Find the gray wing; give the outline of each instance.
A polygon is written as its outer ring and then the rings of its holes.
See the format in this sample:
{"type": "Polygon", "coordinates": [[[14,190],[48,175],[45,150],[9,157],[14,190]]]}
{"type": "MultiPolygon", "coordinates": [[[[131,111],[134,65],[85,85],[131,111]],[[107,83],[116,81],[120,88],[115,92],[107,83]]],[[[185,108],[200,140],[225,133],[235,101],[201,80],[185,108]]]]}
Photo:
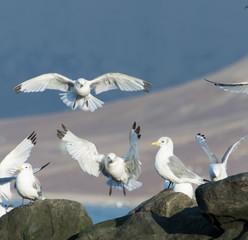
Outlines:
{"type": "Polygon", "coordinates": [[[140,168],[141,163],[139,160],[139,156],[137,146],[137,144],[141,136],[140,132],[140,128],[139,125],[136,129],[136,122],[134,122],[134,123],[131,130],[130,129],[129,138],[129,149],[125,157],[124,156],[124,160],[126,164],[126,168],[129,173],[133,175],[136,180],[140,175],[141,173],[141,166],[140,168]]]}
{"type": "Polygon", "coordinates": [[[35,179],[33,183],[32,184],[33,188],[36,189],[39,197],[42,197],[42,189],[40,181],[35,177],[35,179]]]}
{"type": "Polygon", "coordinates": [[[34,174],[40,171],[50,164],[50,162],[49,162],[41,167],[33,168],[33,174],[34,174]]]}
{"type": "Polygon", "coordinates": [[[23,82],[15,87],[14,90],[16,93],[25,92],[42,92],[47,89],[65,91],[69,90],[69,88],[74,86],[74,81],[62,75],[55,73],[47,73],[28,80],[24,82],[23,82]]]}
{"type": "Polygon", "coordinates": [[[200,133],[199,133],[196,135],[196,139],[198,143],[205,152],[208,157],[210,161],[210,163],[218,163],[218,160],[214,153],[213,153],[209,147],[206,142],[206,139],[204,135],[200,133]]]}
{"type": "Polygon", "coordinates": [[[173,155],[174,156],[169,157],[169,160],[168,165],[173,173],[175,173],[173,174],[179,178],[194,178],[199,179],[200,177],[196,174],[188,169],[186,167],[183,163],[177,156],[173,155]]]}
{"type": "Polygon", "coordinates": [[[227,83],[229,84],[222,83],[218,83],[211,81],[207,79],[204,79],[207,81],[214,84],[216,86],[217,86],[225,91],[233,92],[238,93],[244,93],[248,94],[248,82],[234,83],[227,83]]]}
{"type": "Polygon", "coordinates": [[[135,91],[142,90],[146,92],[150,92],[144,87],[152,87],[152,84],[137,78],[120,73],[108,73],[98,77],[91,81],[90,80],[90,84],[91,88],[95,88],[95,93],[98,94],[102,92],[109,91],[109,90],[118,89],[118,88],[123,91],[135,91]]]}
{"type": "Polygon", "coordinates": [[[245,136],[241,138],[235,143],[233,145],[229,146],[222,159],[222,163],[225,163],[226,166],[227,162],[227,161],[231,153],[239,146],[241,142],[248,138],[248,135],[245,136]]]}

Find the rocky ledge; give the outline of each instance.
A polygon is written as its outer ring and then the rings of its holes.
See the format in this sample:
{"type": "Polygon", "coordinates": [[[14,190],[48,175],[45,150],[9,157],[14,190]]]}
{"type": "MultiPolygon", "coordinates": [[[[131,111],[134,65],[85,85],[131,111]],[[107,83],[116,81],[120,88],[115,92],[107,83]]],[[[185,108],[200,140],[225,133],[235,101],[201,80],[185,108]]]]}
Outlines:
{"type": "Polygon", "coordinates": [[[162,191],[150,199],[144,202],[123,217],[103,222],[93,225],[91,220],[84,208],[81,204],[73,201],[63,200],[50,200],[38,201],[29,205],[21,206],[4,215],[0,220],[0,239],[68,239],[72,240],[95,239],[192,239],[248,239],[248,173],[242,173],[218,182],[205,184],[200,186],[196,189],[196,201],[181,193],[175,193],[171,190],[167,191],[162,191]]]}

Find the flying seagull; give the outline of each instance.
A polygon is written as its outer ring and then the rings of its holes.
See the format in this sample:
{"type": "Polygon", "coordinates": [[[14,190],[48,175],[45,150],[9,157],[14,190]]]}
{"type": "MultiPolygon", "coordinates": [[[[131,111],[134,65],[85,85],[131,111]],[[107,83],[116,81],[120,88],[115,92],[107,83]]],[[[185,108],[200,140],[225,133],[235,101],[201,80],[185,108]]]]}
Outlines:
{"type": "Polygon", "coordinates": [[[110,153],[106,155],[102,154],[99,154],[94,144],[84,139],[78,137],[71,132],[62,124],[63,131],[57,129],[57,136],[65,142],[68,153],[76,160],[77,160],[80,166],[84,171],[93,176],[98,177],[101,172],[104,176],[108,178],[107,184],[110,188],[109,191],[109,195],[113,194],[112,193],[112,187],[119,189],[123,189],[124,197],[126,194],[125,188],[129,191],[133,190],[141,186],[143,184],[135,180],[140,176],[141,172],[139,157],[138,153],[137,144],[141,136],[140,133],[140,127],[136,127],[136,123],[134,123],[130,131],[129,136],[129,148],[125,157],[119,157],[114,153],[110,153]]]}
{"type": "Polygon", "coordinates": [[[31,164],[27,163],[25,163],[17,170],[20,170],[19,174],[17,176],[15,184],[15,187],[18,193],[22,198],[22,206],[24,202],[24,199],[27,199],[35,201],[36,200],[42,200],[46,199],[42,196],[42,190],[41,185],[38,179],[34,176],[33,171],[31,164]]]}
{"type": "Polygon", "coordinates": [[[247,139],[248,135],[239,139],[239,140],[230,146],[229,146],[224,155],[221,162],[219,162],[217,158],[214,153],[213,153],[209,147],[206,142],[206,139],[204,135],[200,133],[199,132],[196,136],[196,139],[198,143],[205,152],[209,159],[210,160],[209,173],[211,181],[216,181],[224,179],[228,176],[227,173],[227,162],[231,153],[240,145],[240,143],[246,139],[247,139]]]}
{"type": "Polygon", "coordinates": [[[70,107],[74,110],[77,109],[94,112],[97,108],[102,107],[103,102],[92,95],[91,92],[94,88],[95,94],[115,89],[119,89],[123,91],[137,91],[142,90],[147,93],[149,92],[146,87],[151,88],[152,84],[137,78],[120,73],[107,73],[100,76],[92,80],[87,80],[83,78],[79,78],[78,80],[72,80],[60,74],[56,73],[47,73],[28,80],[16,86],[13,90],[17,93],[24,92],[42,92],[47,89],[59,90],[64,93],[60,93],[62,101],[69,107],[70,107]]]}
{"type": "Polygon", "coordinates": [[[2,201],[2,198],[8,200],[12,197],[10,190],[10,181],[14,180],[15,179],[14,174],[18,169],[28,158],[32,149],[36,143],[36,134],[37,133],[33,132],[27,137],[14,149],[1,161],[0,166],[0,201],[2,201]]]}
{"type": "Polygon", "coordinates": [[[190,170],[186,168],[186,167],[183,163],[178,157],[174,155],[173,150],[173,141],[168,137],[161,137],[157,142],[153,142],[152,145],[155,145],[160,147],[155,157],[154,165],[157,172],[161,177],[173,183],[179,184],[180,183],[191,183],[199,185],[204,183],[209,182],[209,181],[202,178],[190,170]]]}
{"type": "Polygon", "coordinates": [[[248,82],[234,83],[219,83],[211,81],[207,79],[204,79],[207,81],[214,84],[214,85],[220,87],[218,88],[225,90],[223,91],[227,91],[237,93],[243,93],[248,94],[248,82]]]}

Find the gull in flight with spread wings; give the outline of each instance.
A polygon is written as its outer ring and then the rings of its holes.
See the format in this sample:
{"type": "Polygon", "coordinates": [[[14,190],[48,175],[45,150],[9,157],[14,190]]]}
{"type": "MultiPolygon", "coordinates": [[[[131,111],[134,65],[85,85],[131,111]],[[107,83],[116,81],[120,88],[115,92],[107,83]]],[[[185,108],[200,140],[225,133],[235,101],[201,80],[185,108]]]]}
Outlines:
{"type": "Polygon", "coordinates": [[[98,177],[101,172],[104,176],[108,178],[107,185],[110,186],[109,195],[113,194],[112,193],[112,187],[119,189],[123,189],[124,197],[126,194],[125,188],[129,191],[133,190],[141,186],[143,184],[135,180],[140,176],[141,172],[139,157],[138,153],[137,144],[140,138],[140,127],[136,127],[136,123],[134,123],[131,130],[129,134],[129,148],[127,153],[125,157],[119,157],[114,153],[110,153],[106,155],[99,154],[94,144],[84,139],[78,137],[71,132],[62,124],[63,131],[58,130],[57,136],[65,142],[68,153],[76,160],[78,161],[81,168],[86,172],[91,175],[98,177]]]}
{"type": "Polygon", "coordinates": [[[204,79],[207,81],[214,84],[214,85],[219,87],[219,88],[224,90],[225,91],[233,92],[238,93],[243,93],[248,94],[248,82],[234,83],[219,83],[211,81],[207,79],[204,79]]]}
{"type": "Polygon", "coordinates": [[[18,169],[28,158],[32,149],[36,143],[36,134],[37,133],[33,132],[26,138],[15,148],[1,161],[0,166],[0,201],[2,201],[2,198],[8,200],[12,197],[10,190],[10,182],[16,178],[14,174],[18,169]]]}
{"type": "Polygon", "coordinates": [[[103,102],[95,97],[91,94],[91,90],[95,89],[95,94],[115,89],[119,89],[123,91],[135,91],[142,90],[145,92],[149,92],[146,88],[152,87],[152,84],[137,78],[120,73],[107,73],[100,76],[92,80],[87,80],[83,78],[79,78],[78,80],[72,80],[60,74],[56,73],[47,73],[28,80],[16,86],[13,90],[17,93],[24,92],[42,92],[47,89],[50,89],[63,91],[63,93],[60,93],[62,101],[69,107],[70,107],[74,110],[77,109],[94,112],[97,108],[102,107],[103,102]]]}
{"type": "Polygon", "coordinates": [[[196,136],[196,139],[198,143],[205,152],[209,159],[210,160],[209,173],[211,181],[216,181],[224,179],[228,176],[227,173],[227,162],[230,155],[240,144],[243,141],[248,138],[248,135],[241,138],[236,142],[230,146],[229,146],[224,155],[221,162],[219,162],[217,158],[214,153],[213,153],[209,147],[206,142],[206,139],[204,135],[200,133],[199,132],[196,136]]]}
{"type": "Polygon", "coordinates": [[[205,183],[210,181],[204,179],[193,172],[191,170],[187,169],[183,162],[176,156],[174,155],[173,150],[173,141],[168,137],[161,137],[157,142],[153,142],[152,145],[160,146],[160,148],[157,153],[155,157],[154,165],[156,170],[161,177],[173,184],[174,183],[178,184],[183,183],[190,183],[197,184],[197,185],[205,183]]]}
{"type": "Polygon", "coordinates": [[[18,193],[22,198],[22,206],[24,202],[24,199],[27,199],[35,201],[36,200],[42,200],[46,199],[42,196],[42,190],[40,182],[34,175],[33,169],[30,163],[25,163],[23,164],[22,164],[21,168],[18,168],[20,171],[16,178],[15,187],[18,193]]]}

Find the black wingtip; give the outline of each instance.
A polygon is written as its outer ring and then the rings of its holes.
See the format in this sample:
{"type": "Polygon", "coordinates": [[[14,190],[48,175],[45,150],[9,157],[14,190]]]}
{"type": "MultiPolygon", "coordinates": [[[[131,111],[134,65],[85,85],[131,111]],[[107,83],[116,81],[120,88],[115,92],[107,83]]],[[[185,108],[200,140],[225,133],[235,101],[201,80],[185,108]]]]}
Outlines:
{"type": "Polygon", "coordinates": [[[62,130],[57,130],[57,136],[61,139],[65,136],[65,132],[61,131],[62,130]]]}
{"type": "Polygon", "coordinates": [[[35,131],[34,131],[26,138],[32,141],[31,142],[35,145],[36,143],[36,138],[37,136],[35,131]]]}
{"type": "Polygon", "coordinates": [[[136,127],[136,120],[133,124],[132,129],[134,129],[135,131],[136,127]]]}
{"type": "Polygon", "coordinates": [[[200,133],[199,133],[196,135],[203,137],[205,139],[206,139],[205,135],[200,133]]]}
{"type": "Polygon", "coordinates": [[[140,132],[140,126],[138,126],[135,131],[136,134],[138,135],[140,132]]]}
{"type": "Polygon", "coordinates": [[[62,122],[62,127],[66,133],[68,130],[68,129],[62,122]]]}
{"type": "Polygon", "coordinates": [[[20,93],[21,91],[21,89],[22,85],[20,84],[13,89],[16,94],[20,93]]]}
{"type": "Polygon", "coordinates": [[[50,162],[46,163],[46,164],[42,166],[40,170],[44,169],[44,168],[50,164],[50,162]]]}
{"type": "Polygon", "coordinates": [[[213,84],[216,86],[217,86],[217,83],[214,82],[207,79],[204,79],[204,80],[213,84]]]}

